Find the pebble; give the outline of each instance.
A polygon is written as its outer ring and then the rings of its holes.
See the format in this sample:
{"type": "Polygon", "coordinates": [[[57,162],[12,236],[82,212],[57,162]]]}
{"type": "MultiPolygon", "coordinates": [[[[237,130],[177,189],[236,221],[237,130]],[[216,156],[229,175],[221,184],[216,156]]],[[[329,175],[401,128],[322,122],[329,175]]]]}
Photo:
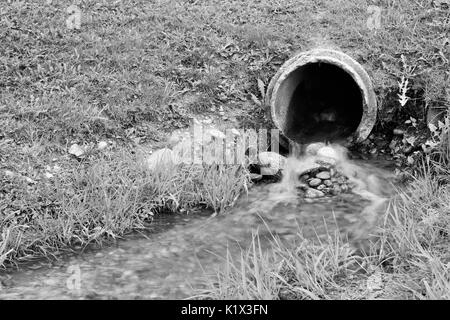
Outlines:
{"type": "Polygon", "coordinates": [[[314,189],[311,188],[306,191],[305,196],[307,198],[317,198],[325,196],[325,194],[321,191],[314,189]]]}
{"type": "Polygon", "coordinates": [[[105,141],[100,141],[99,143],[98,141],[97,147],[100,151],[101,150],[105,149],[108,145],[109,144],[105,141]]]}
{"type": "Polygon", "coordinates": [[[324,157],[318,157],[315,162],[327,168],[328,169],[332,167],[336,166],[337,162],[338,161],[332,158],[324,157]]]}
{"type": "Polygon", "coordinates": [[[312,178],[309,182],[309,185],[312,187],[316,187],[320,185],[322,183],[321,179],[315,178],[313,180],[312,178]]]}
{"type": "Polygon", "coordinates": [[[321,157],[330,158],[338,161],[339,157],[336,151],[331,147],[326,146],[321,148],[317,151],[317,155],[321,157]]]}
{"type": "Polygon", "coordinates": [[[311,156],[315,156],[316,155],[318,150],[326,146],[324,143],[320,142],[318,143],[313,143],[308,145],[305,151],[306,154],[311,156]]]}
{"type": "Polygon", "coordinates": [[[302,167],[298,168],[297,174],[302,175],[312,174],[320,170],[324,170],[328,169],[328,166],[314,162],[309,162],[311,163],[304,163],[302,167]]]}
{"type": "Polygon", "coordinates": [[[279,171],[279,169],[277,168],[265,167],[261,167],[260,170],[261,174],[267,176],[272,176],[276,175],[279,171]]]}
{"type": "Polygon", "coordinates": [[[264,175],[276,175],[279,171],[283,169],[286,163],[286,158],[277,153],[273,152],[262,152],[258,154],[259,164],[261,167],[261,174],[264,175]]]}
{"type": "Polygon", "coordinates": [[[331,176],[330,172],[324,171],[323,171],[316,174],[316,178],[324,180],[327,180],[331,178],[331,176]]]}
{"type": "Polygon", "coordinates": [[[261,174],[251,173],[250,174],[250,179],[253,181],[258,181],[262,179],[262,175],[261,174]]]}
{"type": "Polygon", "coordinates": [[[279,167],[282,168],[286,162],[286,158],[277,153],[268,151],[266,152],[262,152],[258,154],[259,163],[263,166],[279,167]]]}
{"type": "Polygon", "coordinates": [[[347,177],[341,176],[339,177],[338,177],[336,182],[340,184],[345,184],[347,179],[345,178],[347,177]]]}
{"type": "Polygon", "coordinates": [[[323,183],[324,185],[329,187],[333,185],[334,184],[330,181],[332,180],[327,180],[323,181],[323,183]]]}
{"type": "Polygon", "coordinates": [[[326,187],[325,187],[321,190],[319,191],[321,191],[325,193],[325,194],[329,194],[331,190],[330,188],[326,187]]]}
{"type": "Polygon", "coordinates": [[[68,153],[73,155],[77,157],[79,157],[83,156],[85,152],[84,149],[77,144],[74,144],[69,148],[68,153]]]}
{"type": "Polygon", "coordinates": [[[316,188],[316,189],[320,191],[322,191],[327,187],[323,184],[322,184],[320,185],[316,188]]]}
{"type": "Polygon", "coordinates": [[[309,175],[305,174],[306,175],[301,175],[299,179],[303,181],[305,181],[309,179],[311,177],[309,175]]]}

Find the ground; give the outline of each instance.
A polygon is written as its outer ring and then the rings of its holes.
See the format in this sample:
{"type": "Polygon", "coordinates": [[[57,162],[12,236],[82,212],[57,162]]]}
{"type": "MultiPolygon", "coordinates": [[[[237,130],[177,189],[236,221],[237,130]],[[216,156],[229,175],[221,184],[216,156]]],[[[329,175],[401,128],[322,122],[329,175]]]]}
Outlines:
{"type": "MultiPolygon", "coordinates": [[[[0,4],[0,133],[1,225],[0,262],[8,266],[40,256],[51,257],[60,251],[94,242],[100,243],[141,227],[156,213],[166,210],[191,209],[200,206],[216,209],[217,204],[207,198],[208,192],[227,180],[237,191],[245,188],[246,173],[233,174],[208,172],[218,176],[216,185],[204,184],[204,192],[196,194],[191,189],[205,177],[204,171],[183,172],[178,176],[165,173],[155,182],[155,176],[146,175],[137,163],[145,153],[165,145],[170,131],[188,126],[191,118],[201,115],[209,116],[223,123],[244,128],[272,128],[258,83],[266,86],[280,65],[295,52],[320,46],[336,48],[350,55],[363,65],[371,77],[379,100],[380,112],[374,134],[364,147],[369,151],[395,152],[403,164],[417,165],[415,151],[421,151],[429,136],[426,132],[426,110],[430,108],[447,108],[449,104],[449,10],[445,1],[320,1],[255,1],[248,3],[240,1],[148,1],[140,0],[106,1],[62,1],[11,1],[0,4]],[[372,12],[369,6],[375,4],[381,11],[379,28],[369,28],[368,21],[372,12]],[[73,144],[90,147],[90,151],[80,158],[68,153],[73,144]],[[403,106],[399,101],[399,82],[405,84],[406,79],[409,99],[403,106]],[[80,28],[73,28],[78,10],[66,11],[72,5],[76,5],[80,13],[80,28]],[[406,132],[403,138],[394,135],[392,130],[398,128],[406,132]],[[101,141],[109,145],[102,151],[95,147],[101,141]],[[181,190],[177,187],[179,178],[186,182],[181,190]],[[396,143],[386,146],[393,138],[396,143]]],[[[223,198],[218,207],[232,205],[232,199],[223,198]]]]}

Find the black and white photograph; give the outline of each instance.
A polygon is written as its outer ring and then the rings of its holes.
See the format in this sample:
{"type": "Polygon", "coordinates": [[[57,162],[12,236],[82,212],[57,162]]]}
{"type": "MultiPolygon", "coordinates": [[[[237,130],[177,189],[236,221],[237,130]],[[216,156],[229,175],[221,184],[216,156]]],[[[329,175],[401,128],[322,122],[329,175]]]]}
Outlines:
{"type": "Polygon", "coordinates": [[[310,300],[450,300],[450,0],[0,0],[0,300],[143,300],[163,303],[167,319],[274,318],[295,301],[295,311],[310,300]]]}

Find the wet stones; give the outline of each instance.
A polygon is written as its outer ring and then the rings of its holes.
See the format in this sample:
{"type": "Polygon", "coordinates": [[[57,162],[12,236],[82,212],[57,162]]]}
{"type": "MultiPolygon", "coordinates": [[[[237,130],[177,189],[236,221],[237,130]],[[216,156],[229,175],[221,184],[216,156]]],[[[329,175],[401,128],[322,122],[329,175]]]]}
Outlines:
{"type": "Polygon", "coordinates": [[[328,171],[323,171],[316,174],[316,179],[327,180],[331,178],[331,173],[328,171]]]}
{"type": "Polygon", "coordinates": [[[306,156],[311,158],[312,161],[304,163],[302,167],[297,172],[299,177],[299,181],[297,189],[303,193],[304,197],[308,199],[313,198],[318,198],[336,195],[350,190],[351,186],[349,185],[348,178],[341,174],[336,170],[336,166],[339,160],[342,159],[342,154],[334,148],[321,143],[315,143],[310,145],[305,149],[306,156]]]}
{"type": "Polygon", "coordinates": [[[322,184],[322,180],[318,178],[312,178],[314,179],[309,179],[308,183],[310,187],[317,187],[322,184]]]}
{"type": "Polygon", "coordinates": [[[314,189],[315,188],[308,188],[310,189],[306,190],[305,195],[306,198],[320,198],[325,196],[325,195],[322,191],[314,189]]]}
{"type": "Polygon", "coordinates": [[[250,178],[253,182],[257,182],[261,180],[264,177],[260,174],[254,173],[250,173],[250,178]]]}
{"type": "Polygon", "coordinates": [[[302,176],[301,181],[302,185],[305,181],[308,187],[305,193],[305,198],[315,198],[319,197],[336,195],[350,190],[350,187],[348,183],[348,179],[336,172],[335,172],[333,177],[329,171],[321,171],[315,175],[315,177],[305,179],[305,176],[302,176]],[[321,191],[319,193],[314,191],[321,191]]]}

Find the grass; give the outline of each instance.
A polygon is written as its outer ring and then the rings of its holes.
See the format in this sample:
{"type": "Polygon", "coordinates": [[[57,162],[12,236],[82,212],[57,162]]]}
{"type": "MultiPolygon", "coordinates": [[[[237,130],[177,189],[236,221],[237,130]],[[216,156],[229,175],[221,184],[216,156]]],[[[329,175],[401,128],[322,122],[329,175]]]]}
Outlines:
{"type": "Polygon", "coordinates": [[[235,166],[197,165],[177,165],[159,166],[154,172],[147,169],[143,156],[138,153],[132,156],[127,149],[120,152],[103,153],[95,155],[81,163],[70,163],[51,179],[36,177],[32,184],[22,176],[1,176],[3,197],[0,202],[2,213],[0,220],[2,235],[0,250],[0,264],[8,265],[38,257],[50,257],[61,251],[69,251],[75,247],[84,247],[92,242],[100,245],[137,229],[143,229],[156,213],[188,212],[198,209],[222,212],[232,205],[237,198],[247,187],[250,182],[246,168],[235,166]]]}
{"type": "Polygon", "coordinates": [[[2,5],[0,61],[0,108],[2,116],[1,135],[23,142],[31,135],[64,144],[74,140],[95,141],[105,136],[127,138],[126,130],[135,128],[135,136],[152,141],[162,140],[164,132],[187,125],[190,116],[200,113],[213,113],[221,106],[226,113],[237,117],[242,126],[271,126],[263,109],[252,102],[251,94],[260,98],[257,81],[261,79],[265,85],[283,62],[295,52],[318,46],[337,47],[360,61],[372,77],[382,112],[380,125],[393,125],[412,116],[420,120],[428,106],[448,106],[447,89],[449,85],[447,32],[449,21],[448,10],[434,6],[430,1],[384,0],[376,3],[382,9],[380,29],[372,30],[367,27],[369,1],[330,1],[320,0],[301,2],[291,0],[277,3],[267,0],[249,4],[234,0],[204,2],[127,0],[115,2],[82,0],[77,2],[82,14],[80,31],[66,28],[67,9],[74,1],[62,0],[49,4],[45,1],[15,1],[2,5]],[[402,54],[415,73],[407,74],[410,100],[402,111],[397,104],[398,82],[404,74],[401,58],[402,54]]]}
{"type": "Polygon", "coordinates": [[[371,30],[366,26],[370,1],[325,0],[276,2],[265,0],[250,3],[234,0],[189,1],[171,0],[75,1],[81,11],[81,29],[75,30],[66,27],[67,9],[74,1],[2,1],[0,8],[0,174],[1,183],[0,202],[0,264],[15,263],[39,256],[50,256],[65,248],[117,237],[134,228],[141,228],[152,211],[189,209],[198,206],[205,206],[217,211],[225,210],[244,187],[246,174],[239,168],[179,168],[175,171],[151,175],[137,165],[130,153],[142,144],[161,145],[171,130],[186,127],[192,117],[202,114],[215,115],[220,108],[241,127],[269,129],[272,125],[263,106],[254,103],[252,95],[260,99],[258,78],[266,85],[283,62],[295,52],[319,46],[337,47],[357,59],[366,69],[372,78],[380,103],[379,128],[393,127],[410,116],[423,119],[424,108],[449,105],[445,90],[449,87],[447,31],[448,27],[448,10],[433,6],[430,1],[384,0],[377,3],[383,10],[380,30],[371,30]],[[80,162],[66,154],[71,144],[88,145],[111,140],[115,154],[95,154],[80,162]],[[401,111],[396,102],[397,82],[403,74],[400,57],[403,53],[408,65],[415,67],[415,74],[408,74],[410,100],[401,111]]]}
{"type": "Polygon", "coordinates": [[[304,238],[299,231],[297,240],[293,243],[284,243],[274,236],[270,250],[262,250],[259,239],[256,233],[249,249],[242,252],[239,260],[235,261],[229,254],[225,263],[216,276],[208,279],[209,290],[203,296],[207,298],[218,299],[433,299],[450,300],[450,254],[448,248],[450,237],[450,184],[445,184],[427,171],[423,171],[421,176],[414,178],[412,183],[392,200],[376,236],[371,241],[369,252],[362,252],[338,234],[328,235],[327,241],[304,238]]]}

